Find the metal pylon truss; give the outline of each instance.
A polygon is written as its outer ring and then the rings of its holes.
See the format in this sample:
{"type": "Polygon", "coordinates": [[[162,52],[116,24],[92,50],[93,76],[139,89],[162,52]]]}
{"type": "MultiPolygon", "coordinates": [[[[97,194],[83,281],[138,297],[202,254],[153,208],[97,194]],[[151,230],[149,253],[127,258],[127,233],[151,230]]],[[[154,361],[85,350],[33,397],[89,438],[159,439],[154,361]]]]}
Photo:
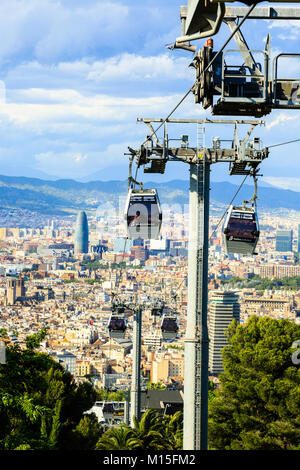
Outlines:
{"type": "Polygon", "coordinates": [[[138,118],[138,122],[142,122],[146,124],[152,133],[147,136],[145,141],[138,150],[129,149],[136,159],[137,168],[144,167],[144,173],[164,173],[167,161],[176,161],[191,164],[196,164],[202,159],[211,164],[218,163],[229,163],[229,171],[231,175],[239,175],[252,174],[263,160],[268,157],[269,153],[268,148],[262,148],[260,139],[256,137],[250,141],[250,137],[256,126],[264,125],[265,121],[255,120],[228,120],[220,119],[216,120],[206,119],[202,120],[190,119],[169,119],[165,121],[160,118],[138,118]],[[188,141],[182,140],[181,145],[176,147],[170,145],[170,139],[168,138],[167,125],[172,123],[189,124],[197,124],[197,145],[193,147],[188,146],[188,141]],[[204,139],[205,125],[210,124],[230,124],[234,126],[233,137],[228,147],[223,147],[222,143],[226,141],[218,138],[213,139],[212,145],[208,147],[204,147],[204,139]],[[161,143],[153,127],[153,123],[164,123],[164,135],[161,143]],[[244,137],[240,140],[238,130],[241,125],[248,125],[248,129],[244,137]],[[201,127],[201,138],[200,135],[200,125],[201,127]]]}
{"type": "MultiPolygon", "coordinates": [[[[256,177],[259,165],[269,154],[268,148],[262,148],[259,138],[250,139],[253,130],[260,125],[265,125],[264,121],[252,120],[227,120],[221,119],[215,120],[143,118],[137,120],[146,124],[151,132],[137,151],[129,148],[130,162],[136,161],[137,169],[143,167],[145,173],[164,173],[166,165],[170,161],[188,163],[190,168],[189,211],[188,291],[187,327],[185,337],[184,405],[184,450],[207,449],[208,389],[208,347],[207,310],[208,280],[208,244],[210,175],[211,164],[220,162],[229,164],[229,172],[233,175],[251,175],[256,177]],[[189,146],[189,135],[182,135],[180,139],[169,139],[168,134],[168,127],[171,123],[182,124],[197,124],[196,142],[196,147],[189,146]],[[229,141],[213,137],[211,146],[206,146],[206,127],[210,124],[230,124],[234,126],[233,137],[229,141]],[[241,139],[239,135],[239,127],[245,125],[249,127],[241,139]],[[180,145],[175,147],[169,144],[174,140],[180,140],[180,145]],[[159,139],[157,132],[163,125],[163,137],[159,139]],[[160,123],[156,129],[152,126],[156,123],[160,123]],[[224,142],[229,142],[229,146],[222,146],[224,142]]],[[[132,413],[138,412],[139,404],[137,378],[137,372],[134,372],[132,392],[132,413]]],[[[135,333],[135,343],[139,345],[140,331],[135,333]]],[[[136,352],[134,364],[139,364],[140,358],[136,352]]]]}
{"type": "MultiPolygon", "coordinates": [[[[212,115],[245,116],[252,116],[258,118],[267,115],[274,109],[300,109],[300,76],[286,78],[282,73],[285,60],[292,61],[295,65],[299,64],[300,53],[279,53],[273,59],[271,53],[271,38],[268,34],[265,48],[261,50],[250,49],[239,26],[239,21],[247,15],[248,7],[226,7],[222,1],[210,3],[199,0],[190,0],[187,7],[181,7],[180,14],[182,25],[182,35],[176,39],[175,44],[170,49],[182,48],[195,53],[191,66],[195,68],[195,83],[193,89],[196,103],[201,103],[204,109],[211,108],[212,115]],[[226,24],[232,34],[238,49],[229,49],[217,52],[213,50],[213,40],[209,39],[204,47],[197,50],[197,46],[192,46],[189,42],[211,36],[217,33],[222,23],[226,24]]],[[[285,20],[300,20],[300,8],[288,7],[256,7],[249,13],[248,20],[255,19],[276,21],[285,20]]],[[[291,3],[300,3],[295,0],[291,3]]]]}

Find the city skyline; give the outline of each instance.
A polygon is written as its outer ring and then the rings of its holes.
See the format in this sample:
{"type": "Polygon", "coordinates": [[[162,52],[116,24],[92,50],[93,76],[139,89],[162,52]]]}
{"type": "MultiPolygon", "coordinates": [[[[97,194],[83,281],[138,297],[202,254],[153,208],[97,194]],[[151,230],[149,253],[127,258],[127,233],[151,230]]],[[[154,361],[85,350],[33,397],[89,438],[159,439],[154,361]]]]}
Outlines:
{"type": "MultiPolygon", "coordinates": [[[[187,323],[188,283],[187,235],[181,236],[182,214],[176,214],[175,218],[165,220],[160,240],[139,240],[126,245],[126,236],[116,235],[111,225],[105,232],[100,226],[106,227],[106,218],[89,217],[89,233],[90,241],[88,253],[76,254],[74,245],[76,226],[67,219],[47,219],[41,229],[21,228],[0,229],[0,328],[7,348],[14,347],[26,348],[29,335],[39,335],[46,327],[47,335],[37,350],[45,353],[72,374],[74,384],[90,383],[99,395],[106,388],[114,389],[113,393],[124,394],[132,385],[132,372],[134,357],[134,317],[130,311],[125,309],[127,327],[123,339],[118,342],[111,338],[108,329],[114,295],[118,294],[118,302],[143,306],[141,349],[141,386],[142,414],[151,406],[161,413],[183,409],[184,375],[184,349],[187,323]],[[165,340],[162,328],[162,316],[154,317],[150,306],[154,300],[164,301],[164,314],[176,311],[178,330],[175,340],[165,340]],[[157,405],[158,395],[161,403],[172,398],[172,410],[166,405],[157,405]],[[105,233],[105,238],[99,239],[99,233],[105,233]]],[[[234,317],[243,330],[253,318],[299,325],[300,311],[300,270],[297,234],[300,223],[300,214],[295,218],[293,212],[275,216],[266,212],[260,220],[264,228],[259,239],[258,253],[255,257],[225,253],[222,244],[222,230],[220,225],[210,240],[208,282],[208,319],[210,348],[209,379],[210,387],[220,388],[221,350],[227,345],[225,331],[234,317]],[[276,236],[279,226],[294,233],[292,251],[276,251],[276,236]],[[229,297],[229,303],[216,303],[216,298],[229,297]]],[[[86,413],[95,412],[99,422],[113,428],[126,420],[126,399],[120,398],[111,402],[117,411],[115,415],[103,411],[104,399],[97,400],[86,413]]],[[[220,218],[211,216],[211,226],[215,228],[220,218]]]]}

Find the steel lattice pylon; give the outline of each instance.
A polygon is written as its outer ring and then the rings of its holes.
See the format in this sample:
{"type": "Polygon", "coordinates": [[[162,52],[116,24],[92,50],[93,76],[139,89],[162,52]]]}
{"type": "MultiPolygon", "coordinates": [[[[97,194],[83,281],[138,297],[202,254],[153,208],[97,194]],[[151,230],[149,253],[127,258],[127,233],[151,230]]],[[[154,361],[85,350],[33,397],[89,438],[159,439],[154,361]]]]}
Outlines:
{"type": "Polygon", "coordinates": [[[209,195],[210,165],[203,159],[199,163],[190,165],[190,200],[189,223],[188,287],[188,300],[187,323],[185,342],[184,404],[184,441],[183,446],[184,450],[207,449],[207,423],[208,383],[208,342],[207,319],[207,291],[208,269],[208,242],[209,220],[209,195]],[[191,370],[191,364],[194,364],[194,370],[191,370]]]}

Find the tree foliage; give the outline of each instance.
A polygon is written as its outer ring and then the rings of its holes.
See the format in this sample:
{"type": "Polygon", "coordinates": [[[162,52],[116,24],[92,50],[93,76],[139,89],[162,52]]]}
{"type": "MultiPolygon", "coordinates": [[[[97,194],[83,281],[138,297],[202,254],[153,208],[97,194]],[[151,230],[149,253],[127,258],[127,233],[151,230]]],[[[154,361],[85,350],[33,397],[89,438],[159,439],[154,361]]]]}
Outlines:
{"type": "Polygon", "coordinates": [[[140,442],[137,442],[135,433],[130,427],[125,425],[122,425],[115,428],[111,428],[105,432],[96,445],[96,450],[133,450],[140,446],[140,442]]]}
{"type": "MultiPolygon", "coordinates": [[[[97,396],[90,384],[84,383],[79,385],[75,384],[72,376],[57,362],[49,355],[35,351],[40,341],[45,337],[46,331],[27,337],[26,343],[27,347],[23,350],[17,345],[7,347],[6,356],[6,364],[0,365],[0,450],[40,450],[65,450],[73,438],[72,432],[76,430],[83,416],[84,411],[92,407],[97,396]]],[[[97,428],[97,437],[93,440],[96,442],[101,434],[97,428]]],[[[90,416],[89,419],[93,428],[94,424],[90,416]]],[[[77,443],[80,435],[80,428],[77,435],[77,443]]],[[[86,442],[85,436],[82,440],[86,442]]]]}
{"type": "Polygon", "coordinates": [[[150,380],[147,384],[147,389],[150,390],[164,390],[166,389],[166,385],[163,384],[159,382],[155,383],[152,383],[150,380]]]}
{"type": "Polygon", "coordinates": [[[300,276],[288,276],[281,279],[276,279],[262,278],[256,274],[253,278],[249,279],[242,279],[238,277],[234,276],[228,280],[222,280],[221,283],[226,285],[236,285],[241,288],[254,288],[261,291],[266,290],[300,290],[300,276]]]}
{"type": "Polygon", "coordinates": [[[215,392],[215,398],[209,402],[209,444],[211,449],[240,450],[251,450],[255,449],[268,450],[300,449],[300,371],[292,361],[293,350],[292,345],[300,336],[300,326],[287,320],[277,320],[265,317],[261,318],[251,317],[245,326],[238,325],[233,322],[228,331],[228,344],[223,351],[224,373],[220,374],[220,389],[215,392]]]}
{"type": "Polygon", "coordinates": [[[163,416],[155,410],[151,409],[145,412],[139,422],[135,416],[133,427],[127,426],[123,424],[115,428],[110,429],[103,434],[96,446],[96,450],[133,450],[140,449],[152,451],[163,450],[181,450],[183,438],[183,416],[182,412],[177,412],[173,415],[169,415],[163,416]]]}
{"type": "Polygon", "coordinates": [[[97,395],[97,400],[100,401],[124,401],[125,393],[124,391],[111,391],[107,389],[103,388],[98,388],[96,389],[97,395]]]}

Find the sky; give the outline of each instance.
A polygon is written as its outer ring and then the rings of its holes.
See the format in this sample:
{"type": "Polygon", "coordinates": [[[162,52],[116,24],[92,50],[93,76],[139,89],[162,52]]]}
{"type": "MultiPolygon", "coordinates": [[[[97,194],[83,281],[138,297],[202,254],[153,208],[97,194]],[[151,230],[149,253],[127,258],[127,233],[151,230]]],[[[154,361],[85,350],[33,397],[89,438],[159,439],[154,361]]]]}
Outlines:
{"type": "MultiPolygon", "coordinates": [[[[187,51],[166,49],[181,33],[179,9],[188,0],[40,0],[0,0],[0,175],[37,177],[45,179],[69,178],[86,181],[95,179],[104,180],[128,178],[128,147],[138,148],[149,132],[145,124],[136,122],[139,117],[165,118],[194,82],[194,72],[190,65],[194,55],[187,51]]],[[[267,35],[271,32],[272,56],[282,52],[300,52],[300,21],[265,21],[247,20],[242,29],[250,48],[264,50],[267,35]]],[[[287,189],[300,190],[300,143],[271,149],[270,157],[261,165],[262,181],[287,189]]],[[[266,125],[257,127],[253,136],[261,137],[264,146],[298,138],[300,110],[275,110],[263,119],[266,125]]],[[[203,110],[190,94],[172,117],[199,119],[211,116],[211,110],[203,110]]],[[[145,180],[160,181],[189,178],[187,165],[168,163],[165,175],[141,175],[145,180]]],[[[209,125],[206,130],[206,145],[214,135],[224,139],[232,138],[233,126],[209,125]]],[[[189,134],[191,143],[197,140],[197,126],[169,126],[169,139],[179,138],[183,134],[189,134]]],[[[223,165],[213,165],[212,180],[237,182],[228,173],[228,168],[223,165]]],[[[300,77],[300,59],[283,62],[282,70],[293,78],[300,77]]],[[[224,23],[218,34],[213,37],[215,50],[221,47],[231,32],[224,23]]],[[[198,47],[204,46],[205,40],[193,42],[198,47]]],[[[247,129],[244,125],[240,132],[241,138],[247,129]]],[[[237,48],[232,40],[228,48],[237,48]]]]}

